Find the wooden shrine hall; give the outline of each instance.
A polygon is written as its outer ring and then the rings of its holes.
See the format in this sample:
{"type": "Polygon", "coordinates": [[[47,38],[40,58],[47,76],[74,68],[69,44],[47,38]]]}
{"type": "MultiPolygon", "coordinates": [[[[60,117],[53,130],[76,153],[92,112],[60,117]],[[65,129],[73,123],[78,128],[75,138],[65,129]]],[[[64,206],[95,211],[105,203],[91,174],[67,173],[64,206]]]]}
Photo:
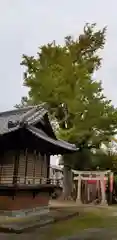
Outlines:
{"type": "Polygon", "coordinates": [[[13,212],[19,210],[25,211],[27,209],[35,209],[41,206],[47,206],[48,204],[50,194],[53,190],[53,186],[54,185],[50,184],[49,178],[50,156],[60,154],[71,153],[77,150],[75,146],[64,141],[57,140],[57,139],[50,123],[47,110],[45,109],[44,105],[38,105],[40,106],[30,107],[0,113],[0,210],[9,211],[13,212]]]}

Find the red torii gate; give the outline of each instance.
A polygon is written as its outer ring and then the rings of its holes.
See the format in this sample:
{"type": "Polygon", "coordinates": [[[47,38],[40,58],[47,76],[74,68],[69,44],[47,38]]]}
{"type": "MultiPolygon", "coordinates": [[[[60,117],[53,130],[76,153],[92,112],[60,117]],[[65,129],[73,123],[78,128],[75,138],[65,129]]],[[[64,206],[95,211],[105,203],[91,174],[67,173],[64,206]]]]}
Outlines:
{"type": "Polygon", "coordinates": [[[90,188],[89,185],[95,185],[95,186],[97,189],[100,188],[100,197],[101,195],[100,203],[103,204],[107,204],[106,197],[106,183],[109,176],[110,182],[110,192],[114,191],[113,190],[113,174],[110,170],[106,171],[77,171],[73,170],[74,178],[72,178],[76,181],[78,181],[77,184],[77,195],[76,200],[78,203],[82,203],[81,198],[81,190],[82,182],[84,182],[86,183],[88,187],[87,190],[91,189],[90,188]]]}

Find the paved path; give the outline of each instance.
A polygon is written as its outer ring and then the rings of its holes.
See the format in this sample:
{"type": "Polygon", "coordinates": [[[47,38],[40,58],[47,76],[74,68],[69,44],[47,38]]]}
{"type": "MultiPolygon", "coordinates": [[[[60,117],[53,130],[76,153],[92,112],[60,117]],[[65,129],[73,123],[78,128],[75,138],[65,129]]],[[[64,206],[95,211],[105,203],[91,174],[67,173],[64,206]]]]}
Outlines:
{"type": "MultiPolygon", "coordinates": [[[[110,240],[117,240],[117,229],[88,229],[78,233],[80,234],[77,235],[77,236],[61,238],[57,239],[58,240],[89,240],[105,240],[103,239],[110,240]]],[[[41,240],[40,230],[38,228],[35,232],[22,234],[21,235],[9,234],[0,234],[0,240],[27,240],[25,239],[32,240],[41,240]]],[[[48,235],[47,239],[51,240],[48,235]]]]}
{"type": "MultiPolygon", "coordinates": [[[[110,240],[117,240],[117,228],[115,229],[105,229],[107,228],[100,229],[96,228],[98,229],[91,228],[93,229],[89,229],[85,230],[79,232],[77,236],[69,237],[65,237],[57,239],[54,240],[86,240],[84,239],[91,240],[105,240],[103,239],[110,240]]],[[[25,239],[32,240],[42,240],[43,231],[40,230],[42,229],[36,229],[32,232],[28,233],[23,233],[18,235],[14,234],[6,234],[0,233],[0,240],[27,240],[25,239]]],[[[53,205],[55,206],[53,207],[65,207],[65,204],[59,203],[59,204],[55,202],[53,205]]],[[[70,207],[74,205],[76,206],[76,204],[72,203],[68,204],[67,207],[69,206],[70,207]]],[[[117,216],[117,211],[116,212],[117,208],[116,209],[112,209],[114,210],[113,212],[116,213],[115,215],[117,216]]],[[[48,235],[47,238],[47,239],[51,240],[48,235]]],[[[89,210],[88,209],[90,210],[90,207],[89,207],[85,209],[89,210]]],[[[42,230],[46,231],[46,227],[42,230]]],[[[51,203],[50,205],[52,205],[51,203]]],[[[112,213],[111,211],[111,215],[112,213]]],[[[110,215],[110,213],[108,214],[110,215]]]]}
{"type": "Polygon", "coordinates": [[[59,240],[105,240],[103,239],[110,240],[117,240],[117,229],[89,229],[85,230],[81,231],[83,232],[78,232],[80,233],[76,236],[63,238],[56,239],[59,240]]]}

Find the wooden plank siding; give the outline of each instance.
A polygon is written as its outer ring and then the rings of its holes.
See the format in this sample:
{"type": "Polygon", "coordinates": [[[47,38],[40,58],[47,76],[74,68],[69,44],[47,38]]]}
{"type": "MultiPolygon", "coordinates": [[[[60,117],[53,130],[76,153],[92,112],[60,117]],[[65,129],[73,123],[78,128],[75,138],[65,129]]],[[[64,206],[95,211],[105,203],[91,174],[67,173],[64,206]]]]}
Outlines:
{"type": "Polygon", "coordinates": [[[40,181],[43,176],[42,170],[43,164],[43,158],[39,152],[36,157],[36,161],[35,174],[35,184],[38,184],[42,182],[40,181]]]}
{"type": "Polygon", "coordinates": [[[25,152],[21,151],[23,152],[20,152],[19,160],[18,175],[18,181],[16,182],[23,184],[25,183],[25,173],[26,161],[25,152]]]}
{"type": "Polygon", "coordinates": [[[14,164],[15,156],[14,157],[13,152],[9,151],[10,152],[4,153],[5,154],[1,156],[0,161],[1,162],[0,167],[0,183],[3,184],[5,182],[11,184],[13,181],[14,168],[14,164]]]}
{"type": "Polygon", "coordinates": [[[18,171],[16,171],[16,159],[17,159],[14,152],[9,152],[4,154],[4,156],[0,156],[0,184],[4,184],[4,183],[8,184],[12,184],[13,182],[14,176],[13,178],[14,172],[17,172],[17,176],[15,176],[15,180],[17,180],[17,183],[20,184],[35,184],[46,183],[47,173],[47,159],[46,155],[43,156],[35,151],[32,153],[27,152],[29,151],[21,151],[19,156],[18,171]]]}

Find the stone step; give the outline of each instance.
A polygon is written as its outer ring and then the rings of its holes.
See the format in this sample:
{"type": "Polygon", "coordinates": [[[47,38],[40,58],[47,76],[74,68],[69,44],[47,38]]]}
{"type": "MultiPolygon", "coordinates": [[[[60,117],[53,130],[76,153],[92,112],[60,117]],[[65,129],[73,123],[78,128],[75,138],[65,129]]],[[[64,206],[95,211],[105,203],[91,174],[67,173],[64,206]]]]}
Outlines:
{"type": "Polygon", "coordinates": [[[24,232],[29,231],[34,228],[41,227],[45,226],[45,225],[57,222],[61,220],[66,220],[79,214],[75,211],[67,211],[62,209],[62,210],[49,211],[51,212],[47,215],[37,216],[33,216],[29,218],[24,219],[24,218],[19,220],[21,221],[13,222],[7,222],[2,224],[1,222],[0,226],[0,230],[1,232],[10,233],[20,233],[24,232]]]}

